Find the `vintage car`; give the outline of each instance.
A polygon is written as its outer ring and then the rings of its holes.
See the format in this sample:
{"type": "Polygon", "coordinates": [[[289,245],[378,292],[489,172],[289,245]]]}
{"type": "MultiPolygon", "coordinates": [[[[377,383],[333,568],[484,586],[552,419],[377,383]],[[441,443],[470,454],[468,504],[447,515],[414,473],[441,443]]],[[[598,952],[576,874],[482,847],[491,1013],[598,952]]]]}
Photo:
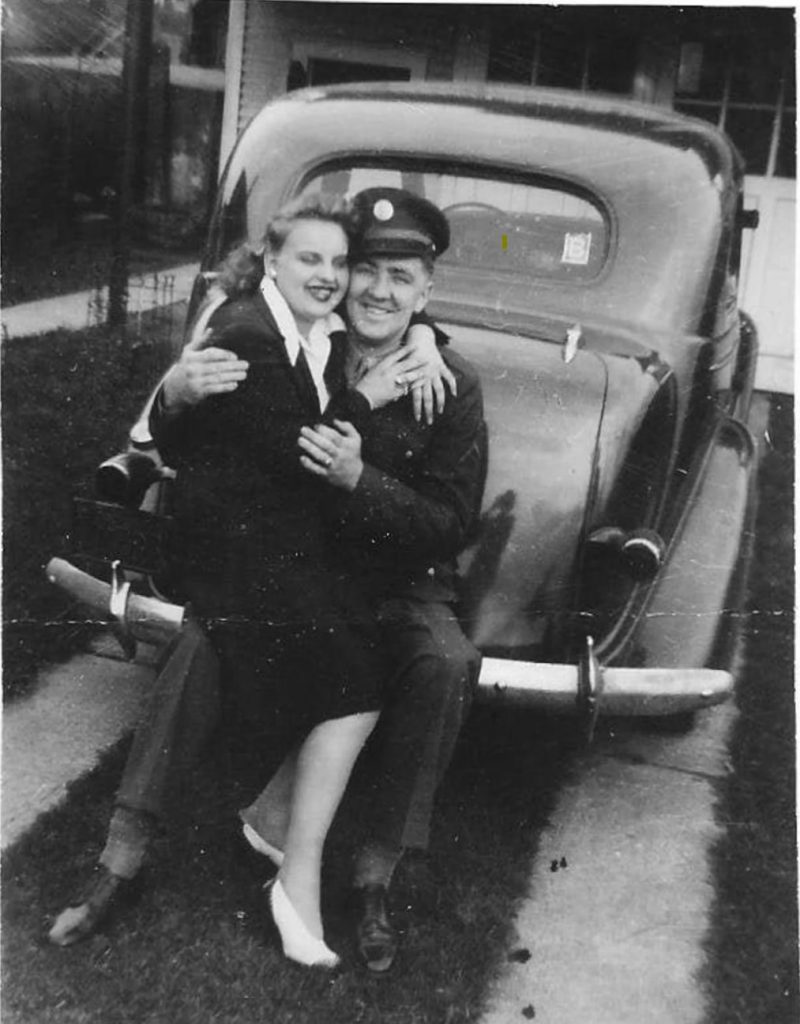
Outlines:
{"type": "MultiPolygon", "coordinates": [[[[680,716],[725,699],[732,689],[723,626],[741,598],[754,449],[746,424],[757,356],[757,332],[735,304],[742,230],[755,222],[742,205],[742,164],[727,138],[709,125],[648,105],[561,91],[475,85],[371,83],[301,90],[267,105],[243,132],[223,174],[202,268],[209,272],[228,249],[244,238],[259,241],[270,216],[285,201],[309,189],[352,194],[369,185],[392,185],[415,190],[440,206],[450,221],[453,242],[438,262],[430,311],[481,374],[490,440],[489,466],[480,530],[463,557],[465,627],[484,654],[481,685],[486,695],[558,711],[578,711],[591,725],[596,715],[680,716]]],[[[130,595],[124,577],[116,578],[111,613],[135,635],[148,637],[163,611],[170,629],[180,621],[181,608],[130,595]]],[[[143,419],[132,432],[132,448],[146,453],[152,446],[143,419]]],[[[66,582],[73,569],[51,564],[51,576],[66,582]]],[[[198,279],[192,307],[200,300],[208,274],[198,279]]]]}

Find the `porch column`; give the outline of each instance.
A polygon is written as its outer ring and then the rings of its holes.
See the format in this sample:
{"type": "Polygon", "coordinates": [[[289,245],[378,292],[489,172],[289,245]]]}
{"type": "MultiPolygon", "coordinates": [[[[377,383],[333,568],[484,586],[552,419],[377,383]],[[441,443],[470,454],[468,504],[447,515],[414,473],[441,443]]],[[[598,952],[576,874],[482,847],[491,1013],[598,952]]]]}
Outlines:
{"type": "Polygon", "coordinates": [[[242,75],[242,60],[243,56],[247,0],[229,0],[229,13],[225,60],[225,82],[220,144],[219,175],[221,175],[234,144],[238,133],[239,110],[242,75]]]}
{"type": "Polygon", "coordinates": [[[230,0],[229,21],[226,55],[226,73],[220,167],[223,168],[239,133],[254,115],[270,100],[284,94],[286,90],[291,52],[291,44],[285,30],[284,4],[262,0],[230,0]]]}

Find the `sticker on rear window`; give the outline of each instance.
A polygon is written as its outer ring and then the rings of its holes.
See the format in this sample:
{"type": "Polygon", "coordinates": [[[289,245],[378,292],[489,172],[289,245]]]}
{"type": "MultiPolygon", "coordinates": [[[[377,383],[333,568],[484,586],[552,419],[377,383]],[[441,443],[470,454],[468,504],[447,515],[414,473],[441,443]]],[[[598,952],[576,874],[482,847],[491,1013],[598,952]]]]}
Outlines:
{"type": "Polygon", "coordinates": [[[582,266],[588,265],[592,238],[591,231],[586,233],[565,233],[561,263],[582,266]]]}

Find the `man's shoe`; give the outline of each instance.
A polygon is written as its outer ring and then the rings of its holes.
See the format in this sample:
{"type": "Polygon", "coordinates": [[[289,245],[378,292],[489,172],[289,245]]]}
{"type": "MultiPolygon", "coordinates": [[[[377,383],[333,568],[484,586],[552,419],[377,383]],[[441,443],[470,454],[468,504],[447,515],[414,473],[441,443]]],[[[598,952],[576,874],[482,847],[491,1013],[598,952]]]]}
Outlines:
{"type": "Polygon", "coordinates": [[[357,910],[356,933],[359,952],[368,969],[376,973],[386,972],[392,965],[398,948],[397,931],[390,922],[387,909],[387,889],[381,885],[369,885],[354,890],[357,910]]]}
{"type": "Polygon", "coordinates": [[[114,874],[102,865],[97,865],[90,881],[81,895],[58,915],[48,935],[49,941],[61,946],[69,946],[94,934],[102,923],[118,908],[133,901],[140,891],[139,878],[128,879],[114,874]]]}

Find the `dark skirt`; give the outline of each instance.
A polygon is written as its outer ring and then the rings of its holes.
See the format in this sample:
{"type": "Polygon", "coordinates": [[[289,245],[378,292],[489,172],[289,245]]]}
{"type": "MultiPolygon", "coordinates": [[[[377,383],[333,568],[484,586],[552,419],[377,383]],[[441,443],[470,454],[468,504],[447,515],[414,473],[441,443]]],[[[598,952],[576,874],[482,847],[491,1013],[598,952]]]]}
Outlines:
{"type": "Polygon", "coordinates": [[[287,729],[306,731],[322,721],[380,708],[382,684],[387,675],[375,615],[348,577],[333,570],[316,557],[301,553],[268,556],[249,545],[232,544],[217,552],[216,564],[199,567],[194,558],[182,573],[183,588],[194,615],[204,627],[221,660],[223,696],[239,721],[272,728],[284,721],[287,729]]]}

